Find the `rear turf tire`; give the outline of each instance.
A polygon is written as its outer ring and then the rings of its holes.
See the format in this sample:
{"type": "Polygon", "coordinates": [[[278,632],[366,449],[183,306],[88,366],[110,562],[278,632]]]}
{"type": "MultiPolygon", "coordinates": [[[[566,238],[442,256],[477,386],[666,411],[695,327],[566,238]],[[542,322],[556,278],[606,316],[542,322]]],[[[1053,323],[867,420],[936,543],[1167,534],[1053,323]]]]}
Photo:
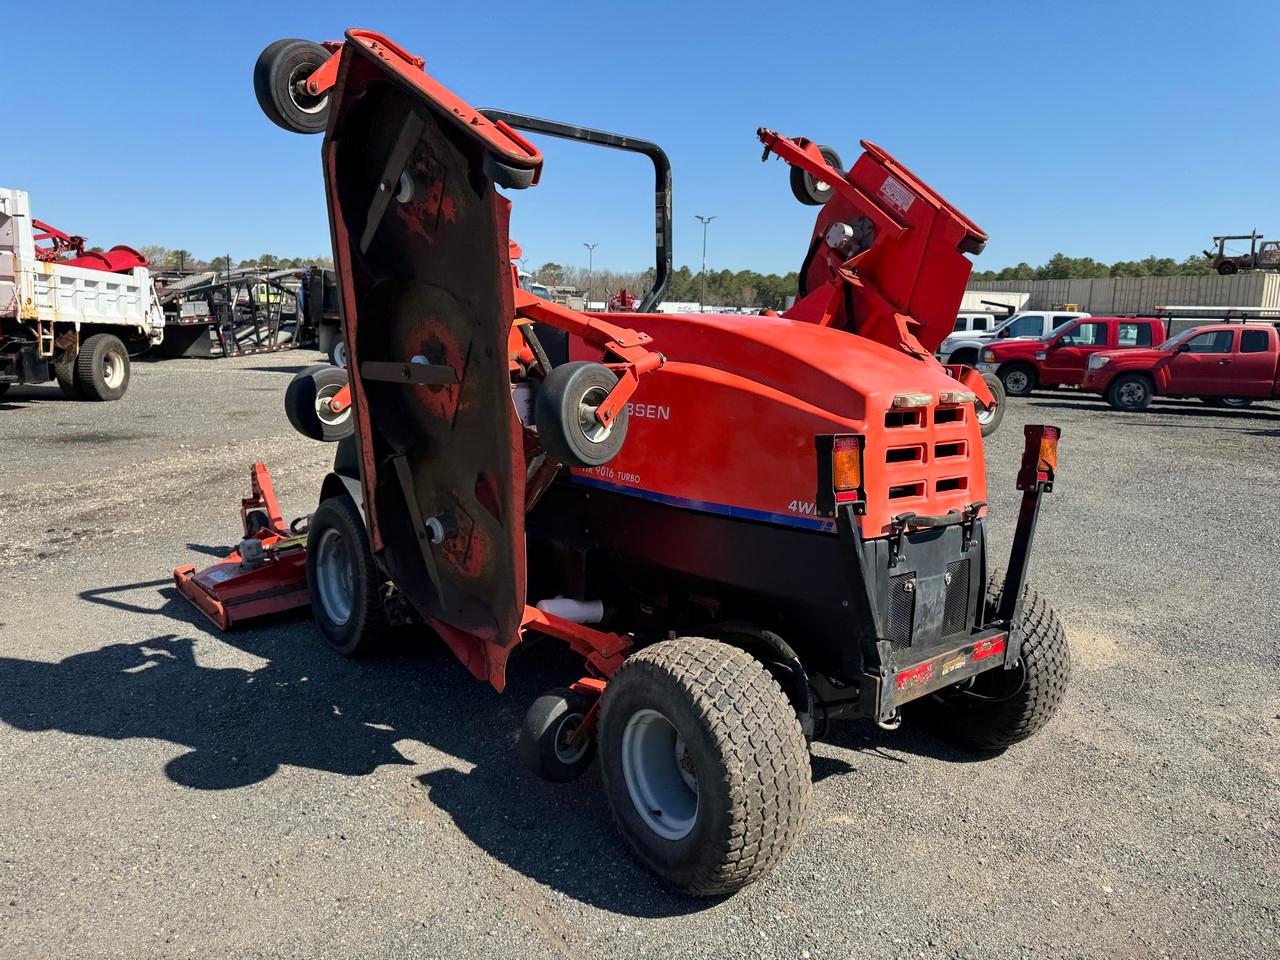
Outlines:
{"type": "Polygon", "coordinates": [[[113,334],[94,334],[82,343],[75,360],[74,382],[81,398],[93,401],[112,401],[121,399],[127,390],[130,377],[130,368],[128,354],[123,342],[113,334]]]}
{"type": "Polygon", "coordinates": [[[327,643],[344,656],[359,656],[376,650],[384,640],[389,627],[381,595],[383,580],[371,552],[364,522],[354,501],[346,495],[325,499],[312,517],[307,536],[307,581],[313,617],[327,643]]]}
{"type": "Polygon", "coordinates": [[[630,657],[608,682],[601,705],[598,746],[606,795],[619,830],[640,861],[661,879],[690,894],[708,896],[728,894],[766,875],[783,860],[802,831],[812,791],[808,749],[796,712],[780,686],[761,663],[743,650],[703,638],[685,638],[653,644],[630,657]]]}
{"type": "MultiPolygon", "coordinates": [[[[1008,671],[1000,666],[977,676],[969,687],[945,690],[921,703],[920,710],[940,737],[962,748],[980,751],[1000,751],[1034,735],[1050,721],[1064,697],[1070,678],[1070,658],[1066,634],[1054,611],[1037,592],[1024,585],[1019,616],[1023,636],[1019,665],[1008,671]]],[[[989,618],[998,609],[1003,591],[1003,573],[994,570],[987,586],[986,607],[989,618]]]]}

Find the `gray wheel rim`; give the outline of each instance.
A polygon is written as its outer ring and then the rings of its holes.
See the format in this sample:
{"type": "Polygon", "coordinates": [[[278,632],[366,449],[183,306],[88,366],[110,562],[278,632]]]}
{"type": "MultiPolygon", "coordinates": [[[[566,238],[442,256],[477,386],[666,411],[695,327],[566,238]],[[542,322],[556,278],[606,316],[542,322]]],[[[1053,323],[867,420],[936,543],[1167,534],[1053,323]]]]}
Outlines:
{"type": "Polygon", "coordinates": [[[1133,381],[1121,385],[1118,391],[1118,396],[1122,404],[1128,406],[1139,404],[1145,400],[1147,392],[1145,387],[1141,382],[1133,381]]]}
{"type": "Polygon", "coordinates": [[[343,387],[339,384],[331,384],[320,387],[316,392],[315,401],[315,409],[317,416],[322,423],[328,426],[336,426],[341,424],[350,416],[352,407],[348,407],[339,413],[334,413],[331,406],[334,398],[343,387]]]}
{"type": "Polygon", "coordinates": [[[607,426],[601,423],[596,417],[596,411],[608,396],[608,391],[601,387],[592,387],[583,395],[578,407],[578,427],[584,438],[592,444],[599,444],[604,442],[612,431],[612,424],[607,426]]]}
{"type": "Polygon", "coordinates": [[[316,549],[316,592],[322,608],[327,618],[336,625],[345,625],[350,618],[353,606],[354,580],[350,553],[345,539],[338,530],[330,528],[323,531],[316,549]]]}
{"type": "Polygon", "coordinates": [[[664,715],[654,709],[641,709],[630,717],[623,732],[621,744],[621,764],[629,796],[637,813],[646,826],[663,839],[677,841],[687,836],[695,825],[699,806],[696,775],[683,738],[664,715]]]}
{"type": "Polygon", "coordinates": [[[301,63],[293,68],[290,74],[288,84],[292,101],[299,110],[308,114],[317,114],[324,110],[328,102],[328,94],[317,97],[306,92],[305,82],[318,68],[319,64],[301,63]]]}
{"type": "Polygon", "coordinates": [[[347,360],[345,344],[345,340],[340,340],[333,346],[333,357],[334,363],[338,366],[343,367],[347,367],[347,360]]]}
{"type": "Polygon", "coordinates": [[[555,753],[559,762],[566,765],[571,765],[579,761],[587,752],[590,746],[590,738],[585,739],[579,746],[574,747],[571,742],[574,735],[580,727],[584,718],[582,714],[574,712],[565,714],[558,722],[555,733],[555,753]]]}
{"type": "Polygon", "coordinates": [[[985,425],[991,422],[994,417],[995,409],[995,404],[989,407],[977,402],[975,405],[976,411],[976,418],[979,424],[985,425]]]}
{"type": "Polygon", "coordinates": [[[125,363],[124,359],[114,350],[108,350],[103,357],[103,379],[106,386],[110,389],[118,389],[122,384],[124,379],[125,363]]]}
{"type": "Polygon", "coordinates": [[[1007,375],[1005,381],[1006,388],[1009,392],[1020,393],[1026,390],[1029,386],[1029,378],[1026,373],[1019,371],[1014,371],[1007,375]]]}

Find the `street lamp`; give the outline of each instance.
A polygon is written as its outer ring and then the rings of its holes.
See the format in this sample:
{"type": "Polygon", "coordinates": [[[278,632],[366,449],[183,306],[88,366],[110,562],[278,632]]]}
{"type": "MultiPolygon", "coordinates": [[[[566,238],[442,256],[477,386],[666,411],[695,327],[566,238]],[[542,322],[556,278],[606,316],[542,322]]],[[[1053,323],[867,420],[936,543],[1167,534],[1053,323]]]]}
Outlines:
{"type": "Polygon", "coordinates": [[[586,295],[586,299],[590,300],[590,292],[593,276],[593,253],[598,243],[588,243],[584,242],[583,245],[588,249],[589,259],[588,275],[586,295]]]}
{"type": "Polygon", "coordinates": [[[712,220],[716,219],[715,215],[710,216],[694,215],[703,224],[703,240],[702,263],[700,297],[700,313],[705,307],[705,294],[707,259],[707,227],[712,220]]]}

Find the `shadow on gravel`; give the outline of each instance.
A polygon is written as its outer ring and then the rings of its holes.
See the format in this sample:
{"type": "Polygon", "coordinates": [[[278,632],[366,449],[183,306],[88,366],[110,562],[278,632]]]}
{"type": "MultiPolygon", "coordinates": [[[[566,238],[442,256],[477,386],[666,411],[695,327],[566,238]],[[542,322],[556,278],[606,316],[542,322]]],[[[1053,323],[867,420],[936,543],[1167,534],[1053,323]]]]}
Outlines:
{"type": "MultiPolygon", "coordinates": [[[[280,373],[295,374],[314,364],[298,364],[296,365],[287,365],[257,366],[244,368],[249,371],[268,373],[280,373]]],[[[327,360],[319,360],[315,362],[327,362],[327,360]]]]}
{"type": "Polygon", "coordinates": [[[512,662],[508,690],[502,696],[478,681],[434,638],[404,637],[400,651],[349,661],[324,647],[309,621],[295,619],[218,635],[165,579],[83,592],[82,600],[135,614],[151,614],[164,632],[142,642],[114,643],[52,663],[0,657],[0,721],[23,731],[57,731],[109,740],[160,739],[185,748],[162,768],[171,782],[196,790],[231,790],[265,782],[285,764],[349,776],[366,776],[386,765],[429,769],[409,782],[422,798],[405,804],[409,819],[430,816],[428,804],[450,816],[469,839],[511,869],[584,902],[630,915],[658,917],[695,912],[715,903],[673,894],[632,860],[614,827],[594,768],[575,784],[548,784],[523,770],[514,742],[524,710],[540,692],[580,676],[580,662],[555,643],[537,643],[512,662]],[[261,667],[211,666],[208,636],[266,662],[261,667]],[[159,593],[164,605],[146,607],[159,593]],[[143,591],[133,603],[128,591],[143,591]]]}

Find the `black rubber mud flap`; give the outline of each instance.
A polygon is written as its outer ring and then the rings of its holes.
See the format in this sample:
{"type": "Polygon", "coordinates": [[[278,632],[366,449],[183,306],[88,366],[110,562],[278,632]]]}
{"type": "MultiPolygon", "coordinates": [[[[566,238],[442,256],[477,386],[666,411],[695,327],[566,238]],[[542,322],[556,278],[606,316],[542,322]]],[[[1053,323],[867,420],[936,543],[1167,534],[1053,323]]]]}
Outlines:
{"type": "MultiPolygon", "coordinates": [[[[433,81],[348,39],[329,109],[337,112],[324,144],[325,175],[351,380],[362,484],[373,549],[398,588],[445,639],[473,673],[502,689],[506,656],[518,639],[525,599],[524,464],[521,430],[511,401],[507,343],[514,313],[508,246],[508,204],[494,189],[485,157],[495,155],[495,128],[459,121],[468,108],[433,81]]],[[[535,150],[520,159],[520,144],[512,140],[502,162],[541,163],[535,150]]]]}

